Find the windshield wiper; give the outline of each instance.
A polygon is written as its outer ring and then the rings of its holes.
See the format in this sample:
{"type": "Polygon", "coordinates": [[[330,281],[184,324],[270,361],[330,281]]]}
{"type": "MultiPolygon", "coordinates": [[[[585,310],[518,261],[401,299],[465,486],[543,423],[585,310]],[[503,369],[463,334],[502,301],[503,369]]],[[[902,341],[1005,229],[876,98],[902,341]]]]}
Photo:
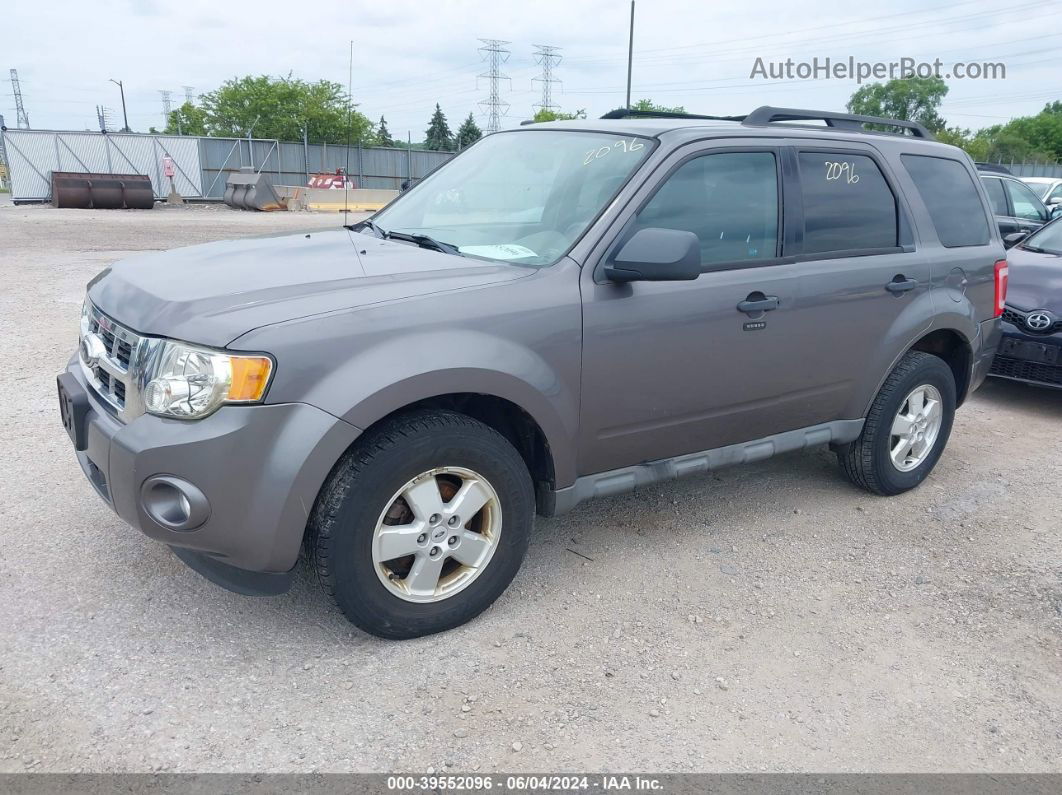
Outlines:
{"type": "Polygon", "coordinates": [[[1025,245],[1020,245],[1020,248],[1035,253],[1048,253],[1046,250],[1035,246],[1025,245]]]}
{"type": "Polygon", "coordinates": [[[351,231],[360,232],[364,229],[369,229],[377,238],[386,239],[389,234],[370,219],[366,219],[357,223],[345,227],[351,231]]]}
{"type": "Polygon", "coordinates": [[[440,241],[428,235],[420,234],[411,234],[392,231],[385,233],[385,238],[390,239],[403,240],[415,243],[421,247],[433,249],[443,253],[459,256],[465,256],[457,247],[452,244],[440,241]]]}

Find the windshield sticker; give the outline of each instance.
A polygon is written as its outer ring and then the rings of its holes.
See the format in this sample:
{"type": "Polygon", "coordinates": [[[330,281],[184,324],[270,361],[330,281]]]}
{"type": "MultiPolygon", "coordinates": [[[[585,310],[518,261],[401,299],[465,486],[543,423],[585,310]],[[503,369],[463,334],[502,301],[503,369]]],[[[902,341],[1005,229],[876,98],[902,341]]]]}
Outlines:
{"type": "Polygon", "coordinates": [[[644,148],[644,144],[636,139],[627,140],[621,139],[612,144],[611,146],[607,145],[588,152],[584,155],[583,165],[588,165],[592,162],[607,155],[615,150],[626,152],[632,152],[640,150],[644,148]]]}
{"type": "Polygon", "coordinates": [[[458,249],[463,253],[492,259],[513,260],[539,256],[535,252],[523,246],[515,244],[497,244],[495,245],[484,245],[462,246],[458,249]]]}

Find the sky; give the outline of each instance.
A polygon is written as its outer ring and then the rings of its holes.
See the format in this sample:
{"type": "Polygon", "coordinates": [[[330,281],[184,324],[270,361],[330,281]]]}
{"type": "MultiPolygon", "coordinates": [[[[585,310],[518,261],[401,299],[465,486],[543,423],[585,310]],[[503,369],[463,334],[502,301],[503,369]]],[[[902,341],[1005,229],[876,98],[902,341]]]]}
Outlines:
{"type": "MultiPolygon", "coordinates": [[[[482,126],[488,84],[480,37],[508,41],[501,95],[510,104],[503,129],[531,117],[542,98],[534,45],[558,46],[561,60],[554,68],[553,102],[565,111],[585,109],[592,118],[624,104],[630,6],[628,0],[458,0],[362,2],[355,0],[91,0],[4,0],[0,44],[0,111],[9,127],[15,127],[15,105],[7,70],[17,68],[30,125],[37,129],[96,129],[96,104],[107,105],[121,122],[119,88],[108,80],[123,80],[131,128],[162,127],[162,89],[182,102],[188,85],[197,96],[236,76],[264,74],[348,83],[350,44],[353,40],[353,96],[359,110],[375,121],[383,114],[394,137],[421,140],[436,101],[454,129],[471,111],[482,126]]],[[[855,79],[751,79],[756,58],[771,61],[825,59],[877,62],[942,59],[946,72],[954,62],[1000,62],[1006,65],[1006,79],[953,79],[941,112],[949,124],[974,129],[1038,112],[1046,102],[1062,98],[1062,22],[1057,0],[977,0],[931,3],[920,0],[880,0],[874,4],[769,0],[637,0],[632,95],[706,114],[740,114],[765,104],[841,111],[858,84],[855,79]]]]}

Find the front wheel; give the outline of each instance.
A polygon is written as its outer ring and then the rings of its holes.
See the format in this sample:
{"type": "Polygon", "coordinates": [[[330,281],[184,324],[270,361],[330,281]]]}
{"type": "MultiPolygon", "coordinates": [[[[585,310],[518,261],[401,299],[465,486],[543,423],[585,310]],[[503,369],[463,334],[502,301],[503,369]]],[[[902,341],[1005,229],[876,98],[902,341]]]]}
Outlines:
{"type": "Polygon", "coordinates": [[[416,637],[450,629],[470,620],[491,605],[513,580],[526,551],[534,514],[534,497],[530,476],[520,455],[500,433],[469,417],[450,411],[421,411],[402,416],[368,432],[338,464],[318,500],[309,529],[309,553],[319,578],[351,623],[377,636],[396,639],[416,637]]]}
{"type": "Polygon", "coordinates": [[[919,485],[934,468],[950,436],[956,404],[956,391],[953,373],[947,364],[939,357],[923,352],[913,351],[906,354],[886,380],[872,404],[860,436],[854,442],[838,447],[837,454],[841,468],[853,483],[873,493],[886,496],[896,495],[919,485]]]}

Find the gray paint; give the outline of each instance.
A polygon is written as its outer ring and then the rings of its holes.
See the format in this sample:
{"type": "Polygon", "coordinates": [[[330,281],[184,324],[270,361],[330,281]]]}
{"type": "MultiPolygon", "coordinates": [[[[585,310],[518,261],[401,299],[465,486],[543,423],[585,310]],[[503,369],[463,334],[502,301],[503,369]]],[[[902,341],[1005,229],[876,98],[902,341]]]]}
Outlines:
{"type": "MultiPolygon", "coordinates": [[[[492,395],[516,403],[540,425],[553,459],[555,483],[540,485],[541,511],[563,510],[585,497],[817,443],[850,441],[857,434],[870,403],[894,363],[927,333],[946,329],[969,347],[972,387],[981,383],[999,339],[999,321],[992,319],[993,265],[1004,253],[997,231],[984,247],[943,248],[898,155],[909,152],[962,160],[979,187],[970,159],[957,150],[934,142],[783,126],[755,129],[724,122],[689,123],[659,120],[563,122],[526,128],[511,134],[534,134],[537,129],[595,129],[658,137],[659,143],[605,211],[558,264],[536,269],[456,257],[346,231],[212,244],[130,259],[94,282],[89,295],[100,308],[139,332],[274,355],[277,365],[265,407],[227,407],[205,420],[188,423],[145,416],[124,427],[96,407],[86,456],[109,473],[115,508],[122,517],[155,538],[257,571],[283,572],[294,564],[310,505],[334,462],[362,430],[417,400],[460,392],[492,395]],[[868,256],[788,258],[768,266],[706,272],[694,281],[614,284],[602,278],[602,267],[640,203],[679,159],[723,147],[770,147],[784,157],[804,145],[875,156],[898,198],[902,250],[868,256]],[[149,522],[133,498],[143,479],[160,472],[188,478],[212,500],[211,518],[198,531],[175,533],[149,522]],[[757,290],[781,299],[761,330],[747,331],[736,305],[757,290]],[[917,288],[897,296],[884,288],[897,274],[918,281],[917,288]],[[246,469],[232,467],[233,458],[251,463],[246,469]]],[[[785,237],[799,256],[799,237],[785,237]]]]}

